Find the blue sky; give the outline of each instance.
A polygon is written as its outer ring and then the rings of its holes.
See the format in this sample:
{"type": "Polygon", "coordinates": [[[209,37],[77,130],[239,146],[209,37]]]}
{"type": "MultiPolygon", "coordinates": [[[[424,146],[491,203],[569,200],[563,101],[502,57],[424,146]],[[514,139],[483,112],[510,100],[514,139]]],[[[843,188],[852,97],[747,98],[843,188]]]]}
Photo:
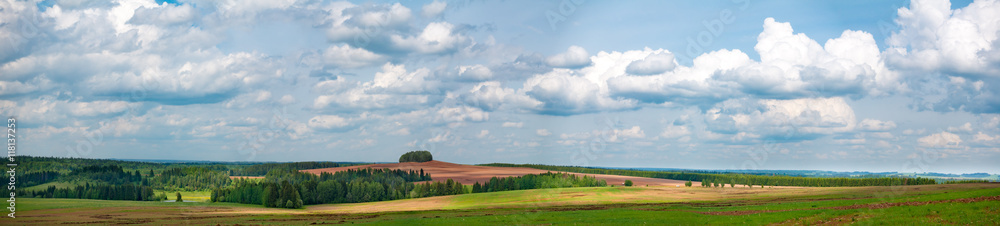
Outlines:
{"type": "Polygon", "coordinates": [[[19,1],[0,4],[0,113],[17,117],[22,133],[19,155],[109,158],[243,161],[390,161],[409,150],[431,150],[439,160],[468,164],[498,162],[594,166],[718,169],[803,169],[853,171],[1000,173],[1000,116],[1000,1],[836,1],[814,2],[762,1],[669,2],[665,1],[465,1],[343,2],[321,1],[52,1],[19,1]]]}

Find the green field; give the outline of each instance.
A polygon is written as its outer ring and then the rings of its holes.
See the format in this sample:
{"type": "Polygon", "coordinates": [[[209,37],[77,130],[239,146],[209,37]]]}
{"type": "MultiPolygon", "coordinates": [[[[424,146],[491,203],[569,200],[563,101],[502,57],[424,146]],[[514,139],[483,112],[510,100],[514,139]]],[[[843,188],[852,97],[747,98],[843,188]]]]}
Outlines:
{"type": "Polygon", "coordinates": [[[207,190],[193,191],[174,191],[154,190],[156,194],[166,193],[167,197],[167,200],[176,200],[176,193],[181,193],[182,199],[188,202],[209,202],[211,193],[212,192],[207,190]]]}
{"type": "Polygon", "coordinates": [[[645,224],[816,224],[825,223],[844,224],[851,223],[874,224],[954,224],[995,225],[1000,223],[1000,184],[985,184],[926,185],[897,187],[721,189],[714,188],[636,187],[618,187],[544,189],[483,193],[366,203],[316,205],[297,210],[264,208],[254,205],[223,203],[179,203],[58,199],[18,199],[18,219],[3,219],[3,224],[112,224],[133,223],[156,224],[271,224],[351,223],[404,225],[415,224],[450,225],[461,224],[645,224]]]}

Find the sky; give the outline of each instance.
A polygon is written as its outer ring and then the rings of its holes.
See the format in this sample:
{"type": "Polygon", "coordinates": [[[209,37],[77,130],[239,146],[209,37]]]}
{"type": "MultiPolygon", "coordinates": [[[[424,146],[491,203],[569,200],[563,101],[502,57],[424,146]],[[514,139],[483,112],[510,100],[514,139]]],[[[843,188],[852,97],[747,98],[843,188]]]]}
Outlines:
{"type": "Polygon", "coordinates": [[[409,150],[430,150],[437,160],[469,164],[497,162],[587,166],[710,169],[785,169],[887,172],[1000,173],[1000,1],[599,1],[381,1],[349,2],[313,0],[177,1],[46,1],[0,1],[0,113],[17,119],[18,155],[96,158],[237,161],[342,161],[391,162],[409,150]]]}

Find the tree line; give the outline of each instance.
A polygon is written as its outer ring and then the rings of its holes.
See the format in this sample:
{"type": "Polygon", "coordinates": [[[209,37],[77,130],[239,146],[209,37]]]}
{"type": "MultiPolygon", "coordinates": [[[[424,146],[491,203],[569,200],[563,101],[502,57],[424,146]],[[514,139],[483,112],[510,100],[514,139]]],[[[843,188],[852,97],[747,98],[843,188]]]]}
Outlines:
{"type": "Polygon", "coordinates": [[[431,180],[430,175],[420,171],[407,171],[395,169],[353,169],[332,173],[325,172],[318,176],[313,174],[298,171],[282,170],[273,170],[267,173],[264,179],[259,181],[254,181],[238,179],[231,186],[212,190],[210,200],[214,202],[230,202],[262,205],[268,207],[291,208],[299,208],[304,205],[328,203],[350,203],[393,200],[407,198],[416,186],[411,182],[431,180]]]}
{"type": "Polygon", "coordinates": [[[149,201],[166,200],[166,194],[156,195],[151,187],[143,185],[128,184],[118,185],[106,185],[102,184],[94,185],[87,184],[69,188],[57,188],[54,186],[50,186],[46,189],[33,191],[26,191],[25,193],[28,197],[43,198],[62,198],[85,199],[120,200],[145,201],[149,201]]]}
{"type": "Polygon", "coordinates": [[[413,188],[409,193],[409,197],[402,197],[405,198],[416,198],[437,196],[454,195],[470,193],[466,191],[466,190],[464,185],[451,179],[448,179],[444,182],[426,182],[422,184],[415,184],[413,188]]]}
{"type": "Polygon", "coordinates": [[[987,183],[991,182],[989,180],[975,179],[959,179],[961,180],[955,179],[957,180],[946,180],[941,184],[955,184],[974,183],[987,183]]]}
{"type": "Polygon", "coordinates": [[[857,186],[885,186],[908,185],[937,184],[934,179],[924,178],[892,177],[864,178],[828,178],[806,177],[771,175],[753,175],[729,173],[723,174],[695,173],[680,171],[650,171],[615,169],[592,168],[568,166],[554,166],[548,165],[492,163],[483,166],[512,167],[524,167],[547,170],[594,174],[603,174],[657,178],[691,181],[699,181],[723,183],[738,184],[746,186],[762,185],[771,186],[830,187],[857,186]]]}
{"type": "Polygon", "coordinates": [[[607,186],[606,180],[599,180],[594,177],[584,176],[581,177],[574,174],[558,173],[547,172],[542,174],[530,174],[522,176],[497,178],[499,177],[493,177],[488,181],[481,185],[477,182],[473,184],[472,193],[533,189],[550,188],[577,187],[598,187],[607,186]]]}

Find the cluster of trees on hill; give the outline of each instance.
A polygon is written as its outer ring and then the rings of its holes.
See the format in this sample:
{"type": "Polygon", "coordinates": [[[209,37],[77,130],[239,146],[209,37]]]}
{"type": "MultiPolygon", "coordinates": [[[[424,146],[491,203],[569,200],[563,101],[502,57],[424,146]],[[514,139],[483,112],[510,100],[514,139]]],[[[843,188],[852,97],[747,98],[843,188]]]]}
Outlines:
{"type": "Polygon", "coordinates": [[[263,205],[267,207],[299,208],[303,205],[329,203],[346,203],[380,201],[400,199],[406,198],[415,187],[412,182],[430,180],[430,175],[419,171],[409,171],[386,169],[354,169],[332,173],[323,173],[318,176],[313,174],[289,170],[274,170],[266,174],[265,179],[258,181],[252,181],[239,179],[227,188],[213,189],[210,199],[215,202],[231,202],[263,205]]]}
{"type": "Polygon", "coordinates": [[[592,168],[567,166],[557,166],[530,164],[516,164],[495,163],[483,165],[487,166],[510,167],[524,167],[547,170],[595,174],[604,174],[630,176],[683,180],[739,184],[746,186],[762,185],[773,186],[831,187],[838,186],[884,186],[907,185],[937,184],[934,179],[922,178],[889,177],[871,178],[828,178],[804,177],[736,174],[732,173],[722,174],[697,173],[685,172],[646,171],[634,170],[592,168]]]}
{"type": "Polygon", "coordinates": [[[425,162],[434,160],[430,152],[425,150],[417,150],[419,151],[414,151],[408,152],[399,157],[399,162],[425,162]]]}
{"type": "Polygon", "coordinates": [[[472,193],[533,189],[548,188],[579,187],[596,187],[607,186],[606,180],[599,180],[594,177],[585,176],[581,177],[573,174],[557,173],[548,172],[541,174],[531,174],[515,177],[505,177],[503,178],[493,177],[488,181],[481,185],[477,182],[473,184],[472,193]]]}
{"type": "Polygon", "coordinates": [[[151,187],[143,185],[128,184],[118,185],[106,185],[102,184],[96,185],[90,185],[89,183],[85,185],[79,185],[73,188],[57,188],[54,186],[50,186],[43,190],[31,191],[26,191],[26,197],[47,198],[64,198],[87,199],[120,200],[149,201],[166,200],[166,194],[156,195],[151,187]]]}

